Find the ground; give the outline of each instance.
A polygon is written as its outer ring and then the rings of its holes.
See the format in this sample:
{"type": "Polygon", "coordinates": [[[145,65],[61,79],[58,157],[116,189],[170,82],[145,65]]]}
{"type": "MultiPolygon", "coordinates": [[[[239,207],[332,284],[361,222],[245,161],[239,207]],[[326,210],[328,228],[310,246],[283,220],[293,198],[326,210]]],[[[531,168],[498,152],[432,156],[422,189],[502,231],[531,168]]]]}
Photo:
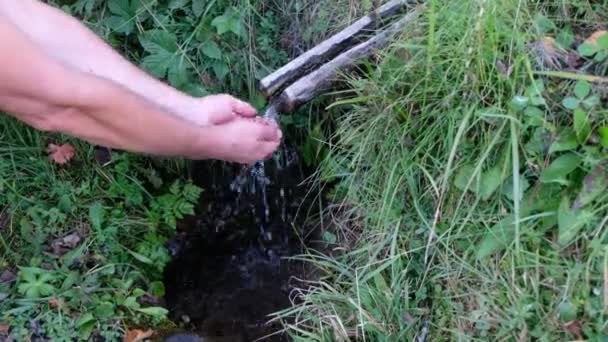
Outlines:
{"type": "MultiPolygon", "coordinates": [[[[431,0],[419,3],[420,14],[394,43],[357,73],[344,76],[349,91],[327,95],[281,121],[308,166],[316,169],[314,181],[327,192],[321,213],[310,212],[328,248],[302,256],[319,276],[297,292],[293,305],[273,316],[295,341],[506,340],[602,340],[607,334],[608,252],[606,245],[608,214],[608,34],[608,7],[603,1],[455,1],[431,0]]],[[[163,243],[174,236],[176,221],[193,210],[201,189],[190,183],[188,162],[151,160],[117,152],[111,154],[68,138],[40,134],[2,117],[0,157],[1,220],[0,335],[86,338],[92,334],[120,340],[127,330],[146,329],[164,322],[162,271],[170,257],[163,243]],[[74,145],[77,156],[65,165],[57,165],[46,157],[48,143],[74,145]]],[[[65,1],[63,8],[82,18],[91,28],[149,71],[194,95],[226,90],[241,95],[260,107],[264,104],[255,91],[256,80],[372,7],[373,1],[308,2],[304,1],[216,1],[206,17],[198,0],[173,0],[138,12],[138,0],[65,1]],[[141,43],[162,36],[175,43],[170,68],[159,69],[141,43]],[[110,29],[109,23],[122,23],[120,31],[110,29]]]]}

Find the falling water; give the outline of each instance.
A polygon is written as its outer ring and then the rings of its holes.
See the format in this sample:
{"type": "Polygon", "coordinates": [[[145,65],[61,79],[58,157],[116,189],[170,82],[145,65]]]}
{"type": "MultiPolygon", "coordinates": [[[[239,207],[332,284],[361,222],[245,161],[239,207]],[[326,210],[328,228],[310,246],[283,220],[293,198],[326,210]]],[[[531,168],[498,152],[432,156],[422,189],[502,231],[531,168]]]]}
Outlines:
{"type": "MultiPolygon", "coordinates": [[[[249,193],[254,194],[259,190],[263,199],[264,213],[264,221],[260,223],[260,231],[265,240],[271,240],[272,236],[270,232],[266,230],[265,225],[270,222],[270,210],[267,195],[267,187],[270,183],[270,179],[266,174],[264,161],[261,160],[256,162],[252,168],[244,168],[240,174],[235,179],[230,186],[232,191],[236,191],[240,194],[245,186],[249,185],[248,189],[249,193]]],[[[263,114],[264,119],[278,121],[278,112],[275,105],[271,104],[266,109],[263,114]]],[[[281,189],[281,195],[285,192],[281,189]]]]}

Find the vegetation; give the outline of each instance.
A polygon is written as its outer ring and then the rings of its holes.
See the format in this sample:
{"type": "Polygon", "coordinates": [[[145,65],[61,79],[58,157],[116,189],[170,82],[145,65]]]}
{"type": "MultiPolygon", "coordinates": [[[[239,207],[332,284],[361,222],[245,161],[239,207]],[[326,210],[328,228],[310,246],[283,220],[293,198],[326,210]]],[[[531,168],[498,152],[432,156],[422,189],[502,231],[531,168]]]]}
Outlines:
{"type": "MultiPolygon", "coordinates": [[[[608,87],[608,7],[605,1],[559,0],[549,2],[528,0],[472,1],[428,0],[420,8],[421,14],[374,63],[363,64],[360,75],[344,75],[351,89],[325,110],[321,102],[282,118],[283,127],[293,128],[306,164],[319,167],[317,179],[329,188],[329,204],[321,220],[329,253],[313,252],[299,257],[317,267],[321,276],[300,291],[294,306],[275,315],[295,341],[516,340],[602,340],[607,334],[608,280],[608,87]]],[[[101,151],[64,137],[42,135],[6,118],[0,118],[0,162],[0,270],[7,270],[0,278],[0,329],[8,323],[16,339],[43,335],[54,340],[85,339],[93,335],[116,341],[127,329],[159,324],[167,314],[157,303],[164,291],[160,276],[169,257],[163,243],[174,234],[176,221],[190,213],[201,190],[187,181],[187,167],[183,162],[154,160],[116,152],[108,160],[101,151]],[[55,165],[44,156],[48,142],[73,144],[77,157],[64,166],[55,165]]],[[[195,96],[227,90],[263,107],[255,88],[256,80],[375,5],[375,1],[153,0],[58,0],[57,5],[77,16],[111,44],[154,75],[195,96]]]]}
{"type": "Polygon", "coordinates": [[[443,340],[601,340],[608,334],[606,317],[608,260],[606,241],[608,214],[608,183],[606,61],[607,33],[599,32],[583,44],[583,40],[608,24],[607,3],[579,1],[455,1],[429,0],[418,18],[376,65],[365,68],[367,78],[352,78],[352,96],[333,105],[343,110],[326,147],[328,155],[320,166],[319,180],[334,183],[333,200],[343,205],[328,209],[325,236],[337,241],[330,255],[314,253],[304,257],[324,272],[320,280],[300,294],[301,304],[278,314],[276,319],[295,318],[295,322],[286,326],[296,341],[357,339],[370,341],[443,340]]]}

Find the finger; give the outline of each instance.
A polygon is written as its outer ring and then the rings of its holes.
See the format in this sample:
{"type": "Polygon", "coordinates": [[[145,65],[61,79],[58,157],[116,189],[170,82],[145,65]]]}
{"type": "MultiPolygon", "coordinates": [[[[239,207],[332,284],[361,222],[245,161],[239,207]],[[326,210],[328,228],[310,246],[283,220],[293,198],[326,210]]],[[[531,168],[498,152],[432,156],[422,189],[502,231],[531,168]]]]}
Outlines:
{"type": "Polygon", "coordinates": [[[254,117],[258,114],[257,113],[256,109],[251,105],[245,102],[235,98],[233,98],[232,105],[233,112],[237,114],[238,115],[246,117],[254,117]]]}
{"type": "Polygon", "coordinates": [[[216,112],[211,112],[208,119],[210,124],[215,125],[221,125],[230,122],[236,118],[237,118],[237,116],[234,112],[230,111],[214,111],[216,112]]]}
{"type": "Polygon", "coordinates": [[[266,124],[268,125],[259,125],[259,133],[258,140],[261,141],[273,142],[278,141],[280,142],[282,135],[282,134],[276,125],[266,124]]]}
{"type": "Polygon", "coordinates": [[[271,158],[273,154],[278,148],[280,144],[280,142],[264,142],[261,148],[262,155],[261,159],[262,159],[266,160],[271,158]]]}

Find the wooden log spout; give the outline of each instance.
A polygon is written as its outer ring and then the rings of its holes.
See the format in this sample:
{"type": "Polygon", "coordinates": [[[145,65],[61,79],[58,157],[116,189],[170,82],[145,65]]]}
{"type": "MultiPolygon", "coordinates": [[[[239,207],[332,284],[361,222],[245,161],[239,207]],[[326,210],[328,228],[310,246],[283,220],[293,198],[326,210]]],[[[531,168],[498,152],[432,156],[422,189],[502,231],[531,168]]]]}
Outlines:
{"type": "Polygon", "coordinates": [[[379,8],[376,12],[366,16],[358,20],[343,30],[324,41],[266,77],[259,82],[259,89],[264,96],[268,98],[277,93],[287,85],[319,66],[329,61],[335,57],[341,52],[359,43],[365,39],[365,33],[370,33],[380,25],[387,19],[399,13],[404,10],[409,0],[392,0],[379,8]]]}
{"type": "Polygon", "coordinates": [[[375,36],[364,42],[339,55],[329,62],[305,76],[299,79],[285,89],[275,101],[280,112],[287,113],[294,111],[297,107],[309,101],[323,92],[330,88],[338,73],[346,70],[354,66],[359,59],[370,56],[375,51],[388,46],[392,38],[401,31],[406,25],[414,20],[418,14],[418,10],[414,9],[399,20],[375,36]]]}

